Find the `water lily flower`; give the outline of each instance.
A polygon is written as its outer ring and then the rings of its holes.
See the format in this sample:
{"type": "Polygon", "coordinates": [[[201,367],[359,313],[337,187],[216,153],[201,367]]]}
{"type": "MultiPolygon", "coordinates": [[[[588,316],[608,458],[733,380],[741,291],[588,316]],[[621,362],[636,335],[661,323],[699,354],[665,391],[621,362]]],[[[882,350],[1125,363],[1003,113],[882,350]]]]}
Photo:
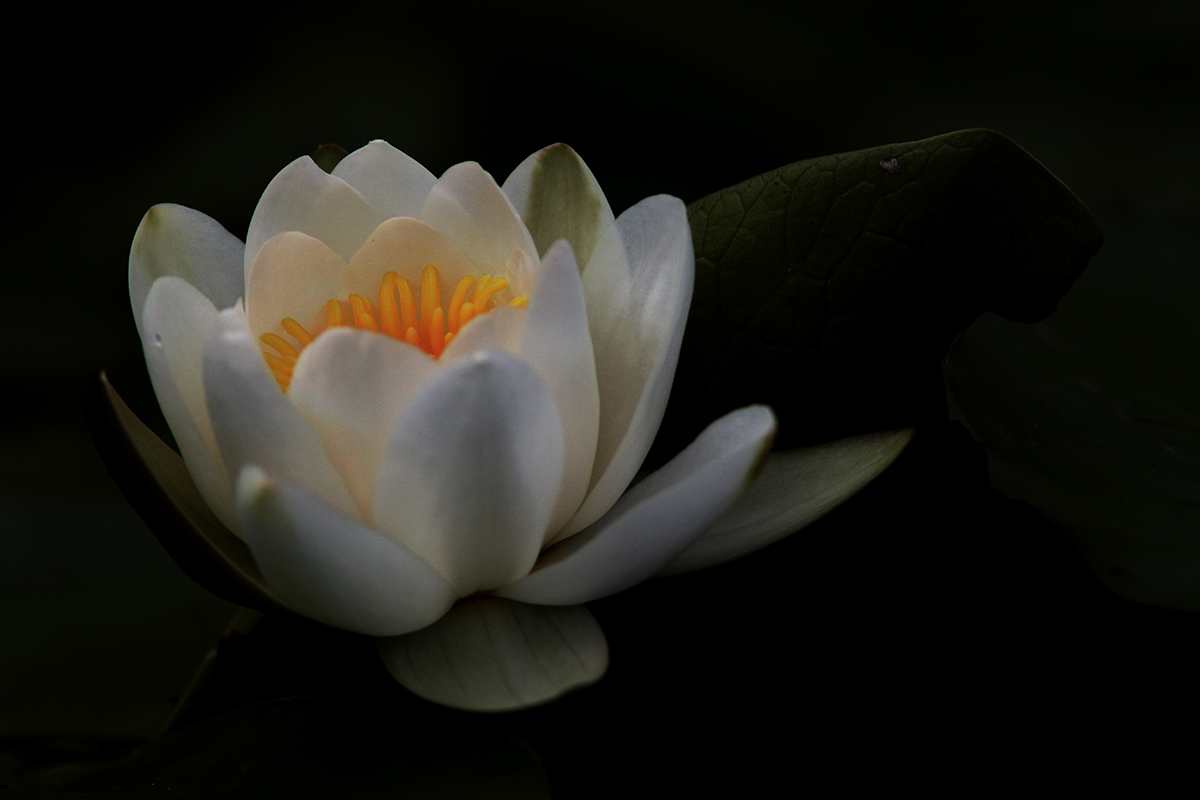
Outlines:
{"type": "Polygon", "coordinates": [[[896,456],[907,436],[863,440],[852,457],[819,450],[771,460],[757,482],[776,424],[770,408],[751,406],[717,420],[672,461],[630,487],[658,429],[670,390],[692,291],[693,251],[684,204],[671,196],[649,197],[615,218],[590,169],[564,144],[530,155],[501,186],[475,162],[457,164],[439,178],[382,140],[345,156],[329,174],[303,156],[272,179],[255,210],[244,245],[211,218],[182,206],[156,205],[141,221],[130,256],[130,294],[153,385],[191,476],[213,514],[247,544],[271,589],[291,609],[322,623],[378,637],[383,661],[402,684],[431,700],[462,708],[501,709],[538,703],[600,678],[608,661],[603,633],[582,604],[633,586],[651,576],[717,564],[779,538],[851,494],[896,456]]]}

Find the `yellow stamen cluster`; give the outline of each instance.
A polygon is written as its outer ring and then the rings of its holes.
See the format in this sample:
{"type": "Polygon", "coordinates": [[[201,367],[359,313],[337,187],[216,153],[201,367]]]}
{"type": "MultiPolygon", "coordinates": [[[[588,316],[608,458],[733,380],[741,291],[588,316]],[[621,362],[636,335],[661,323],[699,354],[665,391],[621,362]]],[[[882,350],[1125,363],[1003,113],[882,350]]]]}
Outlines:
{"type": "MultiPolygon", "coordinates": [[[[493,295],[510,285],[507,279],[483,275],[477,282],[470,276],[464,277],[456,287],[446,311],[441,306],[439,273],[433,265],[424,267],[421,283],[419,307],[411,285],[392,271],[384,276],[378,295],[378,317],[371,299],[352,293],[346,302],[331,298],[326,305],[327,327],[349,326],[382,333],[420,348],[436,360],[459,331],[473,318],[489,311],[495,306],[493,295]]],[[[281,326],[297,342],[298,348],[276,333],[265,333],[259,339],[275,352],[264,351],[263,355],[281,388],[287,392],[300,351],[315,338],[292,317],[282,319],[281,326]]],[[[508,302],[511,306],[523,308],[528,304],[526,296],[519,296],[508,302]]]]}

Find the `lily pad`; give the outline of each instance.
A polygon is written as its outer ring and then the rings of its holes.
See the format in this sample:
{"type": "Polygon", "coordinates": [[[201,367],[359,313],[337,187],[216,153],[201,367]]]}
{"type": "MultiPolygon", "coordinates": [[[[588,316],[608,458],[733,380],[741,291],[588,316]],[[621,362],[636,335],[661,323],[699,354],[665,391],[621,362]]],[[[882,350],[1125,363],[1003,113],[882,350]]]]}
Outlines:
{"type": "Polygon", "coordinates": [[[987,449],[992,486],[1006,496],[1030,503],[1071,536],[1100,580],[1117,594],[1132,600],[1175,609],[1200,611],[1200,320],[1193,309],[1200,296],[1200,274],[1195,268],[1188,234],[1130,231],[1117,252],[1107,251],[1049,318],[1033,326],[984,315],[958,338],[944,363],[945,383],[951,411],[987,449]]]}
{"type": "Polygon", "coordinates": [[[1038,161],[1002,134],[980,129],[797,162],[707,196],[688,206],[696,253],[696,285],[671,400],[656,448],[656,460],[665,459],[693,438],[711,420],[748,403],[769,403],[781,421],[776,447],[785,449],[875,430],[906,427],[930,406],[941,408],[935,372],[956,334],[987,310],[1011,319],[1034,322],[1049,314],[1101,245],[1102,233],[1092,214],[1038,161]]]}

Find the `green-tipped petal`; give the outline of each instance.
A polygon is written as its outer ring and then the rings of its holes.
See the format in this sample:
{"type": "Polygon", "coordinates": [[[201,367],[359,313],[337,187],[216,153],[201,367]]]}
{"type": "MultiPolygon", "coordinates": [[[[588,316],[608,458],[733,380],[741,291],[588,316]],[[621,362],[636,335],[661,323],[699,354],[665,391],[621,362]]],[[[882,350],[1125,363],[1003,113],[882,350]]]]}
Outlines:
{"type": "Polygon", "coordinates": [[[243,243],[210,217],[192,209],[173,204],[160,204],[149,209],[139,225],[130,251],[129,270],[130,297],[136,323],[141,331],[143,307],[151,286],[158,277],[174,276],[185,280],[197,289],[219,310],[233,306],[243,294],[243,243]]]}
{"type": "Polygon", "coordinates": [[[505,181],[502,187],[528,227],[540,255],[544,255],[557,240],[564,239],[570,244],[581,271],[586,267],[601,234],[614,220],[612,209],[593,174],[576,152],[566,144],[558,143],[545,148],[526,158],[505,181]]]}

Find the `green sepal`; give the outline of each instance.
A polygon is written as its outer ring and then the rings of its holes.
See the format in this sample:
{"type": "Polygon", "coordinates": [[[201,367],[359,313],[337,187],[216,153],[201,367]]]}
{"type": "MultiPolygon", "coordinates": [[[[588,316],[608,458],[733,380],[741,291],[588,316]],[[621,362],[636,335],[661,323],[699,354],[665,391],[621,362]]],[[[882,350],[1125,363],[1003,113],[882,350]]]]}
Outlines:
{"type": "Polygon", "coordinates": [[[122,492],[174,560],[194,581],[218,596],[233,603],[255,609],[288,611],[287,605],[275,595],[260,572],[248,547],[219,521],[201,497],[181,456],[166,444],[136,416],[112,386],[103,371],[91,385],[88,401],[89,426],[97,449],[122,492]]]}

